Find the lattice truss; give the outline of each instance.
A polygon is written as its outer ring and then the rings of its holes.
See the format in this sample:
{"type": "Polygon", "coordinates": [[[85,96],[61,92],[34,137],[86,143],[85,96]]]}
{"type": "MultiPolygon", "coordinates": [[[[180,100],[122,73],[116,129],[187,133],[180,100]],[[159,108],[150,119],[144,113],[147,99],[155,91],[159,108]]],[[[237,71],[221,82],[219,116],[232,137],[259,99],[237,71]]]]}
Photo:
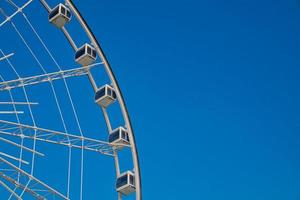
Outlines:
{"type": "MultiPolygon", "coordinates": [[[[85,132],[81,125],[74,99],[70,91],[69,79],[73,79],[81,77],[86,77],[92,68],[101,67],[102,63],[98,61],[91,65],[85,66],[81,66],[74,64],[74,67],[63,68],[58,62],[43,38],[39,33],[38,29],[28,14],[33,9],[39,4],[49,9],[47,2],[42,0],[38,1],[30,0],[0,0],[0,32],[6,36],[0,35],[0,145],[0,184],[9,194],[8,199],[25,199],[25,197],[31,197],[34,199],[70,199],[70,195],[71,175],[70,171],[71,161],[71,154],[74,148],[81,152],[80,199],[82,199],[83,181],[83,152],[88,151],[95,153],[102,154],[106,156],[114,156],[114,148],[107,141],[88,137],[85,136],[85,132]],[[47,159],[47,152],[38,150],[38,145],[43,143],[67,149],[69,160],[68,166],[67,189],[60,193],[56,188],[50,187],[46,181],[35,176],[35,167],[36,159],[47,159]],[[41,93],[42,89],[38,90],[40,85],[48,87],[47,94],[52,96],[53,105],[55,105],[56,112],[61,125],[61,130],[53,129],[39,125],[41,120],[35,113],[35,109],[40,109],[41,102],[31,100],[33,95],[30,91],[33,88],[41,93]],[[60,82],[60,87],[64,88],[65,94],[68,104],[71,109],[69,116],[72,116],[77,128],[70,128],[66,118],[63,112],[63,103],[60,102],[60,93],[62,89],[57,89],[55,82],[60,82]],[[45,54],[40,58],[39,52],[30,40],[27,39],[29,34],[36,39],[45,54]],[[51,69],[43,63],[43,58],[47,56],[52,64],[51,69]],[[26,56],[18,57],[23,51],[26,52],[26,56]],[[18,40],[21,47],[17,46],[15,40],[18,40]],[[32,65],[29,71],[23,69],[28,68],[28,65],[32,65]],[[17,20],[23,20],[21,25],[17,23],[17,20]],[[27,28],[25,32],[22,29],[25,24],[27,28]],[[32,5],[32,9],[28,8],[32,5]],[[7,35],[10,33],[15,35],[7,35]],[[7,30],[11,31],[6,33],[7,30]]],[[[98,132],[95,131],[92,135],[98,136],[98,132]]],[[[0,193],[0,199],[5,199],[3,198],[0,193]]]]}

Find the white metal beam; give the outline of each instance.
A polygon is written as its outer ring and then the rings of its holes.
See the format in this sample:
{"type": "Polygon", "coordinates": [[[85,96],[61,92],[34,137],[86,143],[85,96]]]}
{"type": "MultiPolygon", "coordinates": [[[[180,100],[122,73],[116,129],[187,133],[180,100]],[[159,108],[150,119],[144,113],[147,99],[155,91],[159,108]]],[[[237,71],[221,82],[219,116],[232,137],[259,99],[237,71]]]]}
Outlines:
{"type": "Polygon", "coordinates": [[[10,173],[8,175],[8,171],[4,171],[7,173],[5,174],[2,170],[1,168],[0,173],[0,177],[20,188],[25,190],[25,191],[33,196],[38,199],[44,200],[48,199],[49,195],[53,195],[59,199],[67,200],[69,199],[59,192],[55,190],[37,178],[29,174],[23,170],[14,165],[5,159],[1,157],[0,158],[0,167],[1,165],[3,169],[10,169],[10,173]],[[17,181],[16,174],[18,174],[23,178],[18,180],[23,180],[22,184],[18,181],[17,181]]]}
{"type": "Polygon", "coordinates": [[[0,61],[6,60],[7,59],[14,55],[14,53],[13,53],[6,55],[0,58],[0,61]]]}
{"type": "Polygon", "coordinates": [[[0,82],[0,91],[7,90],[20,87],[37,84],[45,82],[48,82],[60,79],[67,78],[75,76],[80,76],[85,75],[87,74],[87,70],[98,65],[103,64],[101,63],[96,63],[88,66],[72,69],[55,72],[51,73],[34,76],[23,78],[21,78],[9,81],[0,82]]]}
{"type": "MultiPolygon", "coordinates": [[[[8,121],[0,120],[0,124],[5,125],[3,129],[0,129],[0,134],[12,136],[25,138],[55,144],[72,147],[73,148],[77,148],[97,152],[106,155],[113,156],[113,150],[112,145],[107,142],[86,137],[79,136],[79,135],[61,132],[43,128],[36,127],[8,121]],[[83,141],[83,146],[82,144],[83,141]]],[[[113,145],[116,146],[124,146],[129,147],[129,145],[113,145]]]]}
{"type": "Polygon", "coordinates": [[[22,111],[0,111],[0,114],[24,114],[24,112],[22,111]]]}
{"type": "Polygon", "coordinates": [[[22,200],[22,198],[18,195],[7,185],[2,181],[0,181],[0,185],[4,187],[9,193],[10,191],[10,195],[11,194],[18,200],[22,200]]]}
{"type": "Polygon", "coordinates": [[[34,0],[30,0],[27,2],[21,7],[11,15],[10,16],[6,16],[6,19],[0,24],[0,28],[14,17],[14,16],[23,11],[23,9],[24,9],[34,0]]]}
{"type": "Polygon", "coordinates": [[[0,102],[0,105],[38,105],[38,103],[32,102],[0,102]]]}

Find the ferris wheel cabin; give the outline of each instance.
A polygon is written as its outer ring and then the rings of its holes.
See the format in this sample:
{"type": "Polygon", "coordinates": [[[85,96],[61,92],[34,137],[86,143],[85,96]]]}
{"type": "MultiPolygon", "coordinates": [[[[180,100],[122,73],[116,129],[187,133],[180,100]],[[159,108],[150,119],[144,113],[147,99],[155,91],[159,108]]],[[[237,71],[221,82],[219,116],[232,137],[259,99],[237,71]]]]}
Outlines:
{"type": "Polygon", "coordinates": [[[121,144],[122,145],[127,145],[129,144],[129,140],[128,133],[125,129],[126,128],[120,127],[112,131],[109,135],[109,143],[115,145],[121,144]]]}
{"type": "Polygon", "coordinates": [[[134,192],[135,192],[135,176],[133,172],[129,171],[126,172],[122,174],[117,178],[116,187],[117,191],[125,195],[128,195],[134,192]]]}
{"type": "Polygon", "coordinates": [[[56,7],[51,10],[48,17],[50,22],[59,28],[63,27],[64,25],[70,21],[71,17],[71,13],[69,9],[64,5],[60,3],[56,7]]]}
{"type": "Polygon", "coordinates": [[[77,50],[75,54],[75,58],[76,62],[84,66],[86,66],[91,64],[96,60],[96,56],[97,57],[95,48],[90,45],[86,43],[77,50]]]}
{"type": "Polygon", "coordinates": [[[111,86],[106,84],[97,90],[95,96],[95,101],[99,106],[103,107],[107,107],[116,100],[116,94],[114,90],[111,86]]]}

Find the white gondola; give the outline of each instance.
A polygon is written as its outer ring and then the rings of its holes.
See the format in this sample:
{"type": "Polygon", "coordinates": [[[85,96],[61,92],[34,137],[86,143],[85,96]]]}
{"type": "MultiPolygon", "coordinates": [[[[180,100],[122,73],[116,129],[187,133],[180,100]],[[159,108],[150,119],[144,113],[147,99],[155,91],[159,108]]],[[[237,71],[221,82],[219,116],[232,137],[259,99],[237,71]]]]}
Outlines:
{"type": "Polygon", "coordinates": [[[109,135],[109,143],[112,145],[127,145],[129,144],[129,140],[128,133],[125,129],[126,128],[120,127],[112,131],[109,135]]]}
{"type": "Polygon", "coordinates": [[[134,192],[135,192],[135,176],[133,172],[129,171],[126,172],[122,174],[117,178],[116,187],[117,191],[125,195],[128,195],[134,192]]]}
{"type": "Polygon", "coordinates": [[[96,60],[96,56],[97,57],[95,48],[88,44],[85,44],[79,48],[76,52],[75,54],[75,58],[76,62],[84,66],[86,66],[91,64],[96,60]]]}
{"type": "Polygon", "coordinates": [[[64,5],[60,3],[55,8],[50,11],[49,16],[49,22],[50,22],[59,28],[63,27],[66,23],[70,21],[71,17],[71,13],[69,9],[64,5]]]}
{"type": "Polygon", "coordinates": [[[99,106],[103,107],[107,107],[111,104],[116,100],[116,94],[114,90],[111,86],[106,84],[96,91],[95,97],[95,101],[99,106]]]}

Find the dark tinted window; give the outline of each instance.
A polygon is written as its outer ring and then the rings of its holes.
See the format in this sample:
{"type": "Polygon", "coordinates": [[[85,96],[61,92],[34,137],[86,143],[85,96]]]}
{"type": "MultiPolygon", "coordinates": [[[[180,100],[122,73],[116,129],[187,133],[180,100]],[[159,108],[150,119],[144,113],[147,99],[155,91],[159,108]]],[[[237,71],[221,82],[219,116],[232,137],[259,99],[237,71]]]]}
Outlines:
{"type": "Polygon", "coordinates": [[[80,57],[85,54],[85,47],[83,47],[79,49],[75,54],[75,59],[76,59],[80,57]]]}
{"type": "Polygon", "coordinates": [[[51,19],[59,13],[59,7],[57,7],[52,11],[51,11],[49,15],[49,19],[51,19]]]}
{"type": "Polygon", "coordinates": [[[112,96],[112,92],[111,88],[107,88],[107,95],[112,96]]]}
{"type": "Polygon", "coordinates": [[[109,134],[109,141],[110,143],[116,141],[118,138],[119,140],[119,129],[113,132],[114,133],[109,134]]]}
{"type": "Polygon", "coordinates": [[[92,52],[92,55],[95,59],[96,57],[96,51],[94,49],[92,52]]]}
{"type": "Polygon", "coordinates": [[[127,178],[127,174],[126,174],[122,176],[117,179],[116,187],[119,188],[127,184],[128,182],[127,178]]]}
{"type": "Polygon", "coordinates": [[[114,90],[113,89],[112,94],[113,99],[116,99],[116,94],[114,90]]]}
{"type": "Polygon", "coordinates": [[[92,56],[91,49],[88,45],[87,48],[87,52],[90,56],[91,54],[92,56]]]}
{"type": "Polygon", "coordinates": [[[66,11],[66,10],[62,5],[61,7],[61,14],[65,15],[66,11]]]}
{"type": "Polygon", "coordinates": [[[71,16],[71,14],[69,10],[67,10],[67,17],[70,18],[71,16]]]}
{"type": "Polygon", "coordinates": [[[95,100],[97,100],[102,97],[105,96],[105,87],[104,87],[100,89],[96,92],[95,96],[95,100]]]}
{"type": "Polygon", "coordinates": [[[135,185],[135,183],[134,176],[130,175],[129,180],[130,178],[130,183],[131,185],[135,185]]]}
{"type": "Polygon", "coordinates": [[[123,139],[127,141],[128,143],[129,141],[128,133],[124,131],[122,131],[124,134],[124,138],[123,139]]]}

